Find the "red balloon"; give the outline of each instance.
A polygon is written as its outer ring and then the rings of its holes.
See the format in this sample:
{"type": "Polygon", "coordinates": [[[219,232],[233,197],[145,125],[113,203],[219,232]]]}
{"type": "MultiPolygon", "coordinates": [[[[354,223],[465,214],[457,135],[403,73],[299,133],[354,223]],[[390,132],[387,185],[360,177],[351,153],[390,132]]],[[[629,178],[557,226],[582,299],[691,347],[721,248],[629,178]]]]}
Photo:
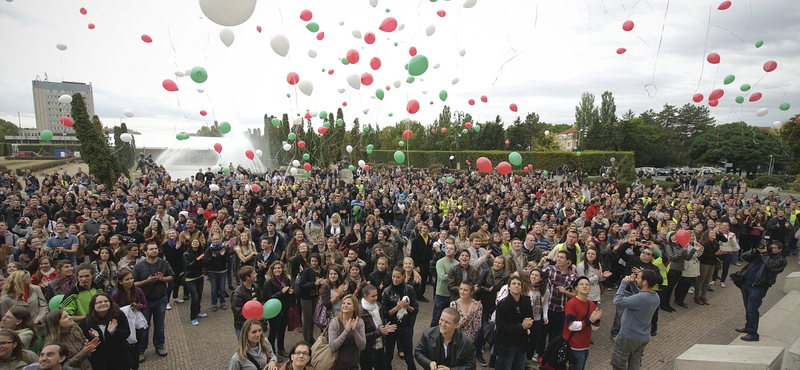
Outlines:
{"type": "Polygon", "coordinates": [[[60,119],[60,123],[65,126],[68,127],[73,127],[73,121],[70,117],[64,116],[63,115],[60,119]]]}
{"type": "Polygon", "coordinates": [[[436,132],[436,130],[435,129],[431,129],[431,134],[435,134],[436,132]]]}
{"type": "Polygon", "coordinates": [[[201,110],[200,113],[201,116],[206,116],[207,114],[208,113],[204,110],[201,110]]]}
{"type": "Polygon", "coordinates": [[[690,242],[691,238],[689,232],[683,229],[679,229],[675,234],[675,238],[679,245],[683,246],[684,247],[690,242]]]}
{"type": "Polygon", "coordinates": [[[311,118],[310,112],[307,111],[304,116],[305,119],[311,119],[312,117],[311,118]]]}
{"type": "Polygon", "coordinates": [[[370,166],[369,165],[365,165],[364,168],[365,171],[369,171],[370,170],[370,166]]]}
{"type": "Polygon", "coordinates": [[[732,5],[731,1],[724,1],[718,6],[718,10],[727,10],[732,5]]]}
{"type": "Polygon", "coordinates": [[[626,20],[623,24],[622,26],[623,30],[627,32],[631,31],[634,27],[634,22],[630,20],[626,20]]]}
{"type": "Polygon", "coordinates": [[[466,122],[465,124],[465,128],[467,129],[471,129],[473,128],[473,124],[470,122],[466,122]]]}
{"type": "Polygon", "coordinates": [[[468,101],[469,105],[474,105],[475,103],[474,99],[469,99],[468,101]]]}
{"type": "Polygon", "coordinates": [[[413,133],[410,129],[408,129],[404,131],[403,135],[404,139],[408,140],[409,139],[412,137],[413,133]]]}
{"type": "Polygon", "coordinates": [[[82,15],[86,15],[87,14],[87,10],[86,9],[82,7],[81,9],[80,7],[80,12],[82,15]]]}
{"type": "Polygon", "coordinates": [[[407,102],[407,111],[412,114],[414,114],[418,112],[420,107],[420,105],[418,101],[414,99],[411,100],[407,102]]]}
{"type": "Polygon", "coordinates": [[[346,107],[347,106],[347,102],[346,101],[342,103],[342,106],[346,107]]]}
{"type": "Polygon", "coordinates": [[[375,34],[371,32],[368,32],[364,34],[364,41],[368,44],[372,44],[375,42],[376,38],[375,34]]]}
{"type": "Polygon", "coordinates": [[[533,168],[532,164],[530,164],[529,163],[528,168],[532,170],[533,168]]]}
{"type": "Polygon", "coordinates": [[[168,91],[173,92],[178,91],[178,88],[175,82],[169,79],[165,79],[162,83],[162,86],[168,91]]]}
{"type": "Polygon", "coordinates": [[[390,86],[388,84],[385,89],[385,90],[389,91],[387,90],[390,90],[390,86]]]}
{"type": "Polygon", "coordinates": [[[718,53],[713,52],[707,55],[707,61],[712,64],[718,64],[720,61],[720,57],[718,53]]]}
{"type": "Polygon", "coordinates": [[[470,165],[470,161],[469,160],[465,160],[465,163],[468,165],[470,165]]]}
{"type": "Polygon", "coordinates": [[[257,32],[261,33],[262,31],[262,30],[261,26],[257,26],[256,28],[257,32]]]}
{"type": "Polygon", "coordinates": [[[692,100],[697,103],[701,102],[704,98],[703,94],[699,93],[695,93],[697,94],[694,94],[692,100]]]}
{"type": "Polygon", "coordinates": [[[299,146],[297,147],[301,149],[305,148],[306,144],[304,141],[299,141],[297,145],[299,146]]]}
{"type": "Polygon", "coordinates": [[[442,128],[441,130],[441,134],[442,132],[443,134],[447,132],[447,129],[446,128],[442,128]]]}
{"type": "Polygon", "coordinates": [[[317,39],[319,40],[323,40],[325,35],[324,32],[318,32],[316,36],[317,39]]]}
{"type": "Polygon", "coordinates": [[[260,188],[258,184],[253,184],[251,185],[251,189],[254,193],[258,193],[260,190],[260,188]]]}
{"type": "Polygon", "coordinates": [[[709,106],[714,107],[716,107],[719,103],[719,101],[717,100],[709,100],[709,106]]]}
{"type": "Polygon", "coordinates": [[[512,112],[517,112],[518,110],[518,108],[516,104],[515,103],[511,103],[509,107],[512,112]]]}
{"type": "Polygon", "coordinates": [[[263,306],[256,300],[250,300],[244,304],[242,310],[242,314],[245,319],[249,319],[253,318],[258,319],[262,317],[263,313],[263,306]]]}
{"type": "Polygon", "coordinates": [[[146,43],[151,43],[153,41],[152,39],[149,35],[143,34],[141,37],[142,41],[146,43]]]}
{"type": "Polygon", "coordinates": [[[444,17],[446,16],[446,12],[444,10],[440,10],[435,13],[440,17],[444,17]]]}
{"type": "Polygon", "coordinates": [[[754,92],[749,98],[750,103],[751,102],[755,102],[761,99],[762,97],[762,93],[758,92],[754,92]]]}
{"type": "Polygon", "coordinates": [[[301,20],[305,21],[307,22],[311,20],[313,15],[311,11],[307,9],[301,11],[300,16],[301,20]]]}
{"type": "Polygon", "coordinates": [[[89,29],[91,30],[95,29],[95,24],[91,23],[89,23],[88,26],[89,29]]]}
{"type": "Polygon", "coordinates": [[[510,141],[509,140],[505,140],[505,142],[504,142],[506,146],[510,145],[510,141]]]}
{"type": "Polygon", "coordinates": [[[368,72],[366,72],[361,75],[361,84],[367,86],[371,85],[373,82],[373,76],[368,72]]]}
{"type": "Polygon", "coordinates": [[[775,61],[771,60],[765,63],[763,67],[764,71],[769,73],[770,72],[774,71],[777,67],[777,63],[775,61]]]}
{"type": "Polygon", "coordinates": [[[493,167],[491,162],[488,158],[484,157],[479,157],[476,162],[476,165],[479,171],[487,173],[491,173],[492,171],[492,167],[493,167]]]}
{"type": "Polygon", "coordinates": [[[311,165],[308,163],[304,163],[303,168],[306,171],[310,171],[311,169],[311,165]]]}
{"type": "Polygon", "coordinates": [[[415,56],[417,53],[417,49],[413,46],[412,45],[409,49],[409,53],[411,56],[415,56]]]}
{"type": "Polygon", "coordinates": [[[381,66],[381,60],[377,57],[373,57],[370,61],[370,67],[374,70],[378,70],[381,66]]]}
{"type": "Polygon", "coordinates": [[[430,105],[433,105],[435,103],[432,101],[430,101],[430,105]]]}
{"type": "Polygon", "coordinates": [[[214,145],[214,149],[217,153],[221,153],[222,149],[222,145],[219,143],[215,143],[214,145]]]}
{"type": "Polygon", "coordinates": [[[511,166],[509,162],[503,161],[498,164],[497,169],[498,173],[502,175],[508,175],[511,171],[511,166]]]}
{"type": "Polygon", "coordinates": [[[357,63],[360,59],[360,55],[355,49],[351,49],[347,51],[346,58],[349,63],[353,64],[357,63]]]}
{"type": "Polygon", "coordinates": [[[529,169],[528,167],[524,167],[524,172],[527,173],[528,173],[529,169]]]}
{"type": "Polygon", "coordinates": [[[621,47],[616,50],[616,53],[620,55],[625,53],[628,50],[625,48],[621,47]]]}
{"type": "Polygon", "coordinates": [[[724,90],[720,89],[714,89],[709,96],[709,100],[719,100],[724,94],[724,90]]]}
{"type": "Polygon", "coordinates": [[[253,160],[254,158],[254,152],[251,150],[246,150],[245,154],[248,159],[253,160]]]}
{"type": "Polygon", "coordinates": [[[287,75],[286,79],[287,81],[290,85],[294,85],[298,83],[299,81],[299,75],[295,72],[289,72],[287,75]]]}
{"type": "Polygon", "coordinates": [[[482,95],[480,99],[481,101],[485,103],[488,102],[488,97],[484,95],[482,95]]]}
{"type": "Polygon", "coordinates": [[[397,21],[395,18],[391,17],[387,17],[387,18],[383,20],[379,28],[382,31],[386,32],[390,32],[394,31],[397,27],[397,21]]]}
{"type": "Polygon", "coordinates": [[[330,75],[332,75],[334,72],[334,70],[332,69],[330,69],[326,72],[330,75]]]}
{"type": "Polygon", "coordinates": [[[323,126],[318,128],[318,132],[319,134],[323,134],[323,135],[328,132],[328,128],[323,126]]]}

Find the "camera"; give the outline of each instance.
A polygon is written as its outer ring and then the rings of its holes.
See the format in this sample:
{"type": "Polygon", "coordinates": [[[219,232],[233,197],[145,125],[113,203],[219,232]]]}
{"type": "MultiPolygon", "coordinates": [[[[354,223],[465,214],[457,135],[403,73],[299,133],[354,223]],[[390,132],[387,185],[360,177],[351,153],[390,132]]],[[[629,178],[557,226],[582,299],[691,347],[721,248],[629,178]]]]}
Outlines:
{"type": "Polygon", "coordinates": [[[758,250],[762,250],[766,251],[771,241],[771,233],[767,232],[764,236],[757,247],[758,250]]]}

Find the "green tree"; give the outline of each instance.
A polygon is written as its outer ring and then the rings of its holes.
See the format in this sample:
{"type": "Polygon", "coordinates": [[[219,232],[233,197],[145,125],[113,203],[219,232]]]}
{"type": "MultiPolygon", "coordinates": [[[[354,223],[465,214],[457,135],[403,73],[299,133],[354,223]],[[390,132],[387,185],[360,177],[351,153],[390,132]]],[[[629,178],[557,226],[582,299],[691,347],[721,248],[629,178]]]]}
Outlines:
{"type": "Polygon", "coordinates": [[[223,133],[220,130],[218,122],[215,121],[212,126],[203,125],[196,133],[195,136],[206,137],[222,137],[223,133]]]}
{"type": "Polygon", "coordinates": [[[575,116],[576,124],[579,146],[579,150],[586,146],[582,137],[580,137],[581,133],[587,130],[588,135],[592,137],[597,137],[599,131],[600,117],[599,110],[594,104],[595,100],[595,96],[588,92],[584,92],[581,96],[579,104],[575,109],[575,116]]]}
{"type": "Polygon", "coordinates": [[[18,135],[19,131],[19,127],[14,124],[14,123],[0,119],[0,136],[4,137],[7,136],[14,136],[18,135]]]}
{"type": "Polygon", "coordinates": [[[790,161],[790,157],[784,152],[777,132],[770,130],[766,131],[754,126],[750,126],[743,122],[737,122],[717,126],[699,135],[695,138],[687,155],[695,160],[697,164],[717,166],[722,161],[732,162],[735,167],[742,168],[750,172],[756,172],[759,163],[766,168],[770,160],[770,155],[775,158],[775,170],[783,170],[790,161]]]}
{"type": "Polygon", "coordinates": [[[791,173],[796,174],[800,173],[800,161],[796,160],[800,158],[800,137],[800,131],[795,132],[800,125],[797,120],[800,115],[796,115],[784,122],[779,130],[779,136],[783,153],[783,155],[791,159],[788,164],[788,171],[791,173]]]}
{"type": "Polygon", "coordinates": [[[93,175],[100,183],[110,186],[115,182],[119,175],[118,168],[118,162],[107,142],[104,137],[102,130],[102,125],[96,115],[90,120],[84,100],[81,94],[75,92],[71,106],[71,115],[73,119],[76,137],[81,143],[81,157],[87,164],[89,168],[89,173],[93,175]]]}
{"type": "Polygon", "coordinates": [[[120,173],[125,173],[127,177],[129,174],[129,169],[135,165],[135,139],[128,143],[121,140],[121,135],[128,132],[126,123],[122,122],[120,126],[113,126],[114,142],[114,147],[115,155],[118,161],[118,168],[120,173]]]}

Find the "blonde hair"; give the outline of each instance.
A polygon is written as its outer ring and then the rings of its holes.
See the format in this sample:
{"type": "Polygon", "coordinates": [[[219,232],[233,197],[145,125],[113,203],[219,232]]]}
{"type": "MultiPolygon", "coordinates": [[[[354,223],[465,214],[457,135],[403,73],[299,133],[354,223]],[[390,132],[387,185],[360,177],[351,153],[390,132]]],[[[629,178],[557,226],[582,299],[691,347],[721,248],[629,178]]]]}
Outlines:
{"type": "Polygon", "coordinates": [[[15,301],[19,301],[19,297],[25,290],[25,281],[26,275],[30,276],[27,270],[17,270],[12,273],[7,277],[4,285],[2,291],[2,295],[7,295],[11,293],[17,293],[14,296],[15,301]]]}
{"type": "MultiPolygon", "coordinates": [[[[405,262],[411,262],[412,266],[411,272],[413,276],[414,281],[417,283],[421,283],[421,275],[413,268],[415,265],[413,259],[410,257],[405,257],[403,260],[403,265],[405,265],[405,262]]],[[[403,269],[404,273],[404,278],[407,273],[407,272],[404,267],[403,269]]]]}
{"type": "Polygon", "coordinates": [[[331,215],[330,220],[331,224],[335,224],[333,223],[340,224],[341,222],[341,218],[338,213],[333,213],[335,214],[331,215]]]}
{"type": "MultiPolygon", "coordinates": [[[[240,361],[244,361],[248,359],[247,352],[250,347],[248,336],[250,330],[253,325],[261,326],[261,321],[258,319],[252,318],[246,320],[243,324],[236,353],[238,356],[240,361]]],[[[259,340],[262,351],[266,354],[268,359],[273,355],[271,346],[267,342],[264,335],[263,330],[259,340]]]]}
{"type": "MultiPolygon", "coordinates": [[[[355,295],[351,294],[347,294],[342,298],[342,302],[348,299],[352,301],[353,305],[353,309],[352,318],[356,318],[356,319],[360,318],[360,311],[358,298],[355,295]]],[[[338,320],[343,324],[345,320],[343,316],[345,314],[343,314],[340,309],[340,312],[337,317],[338,320]]]]}

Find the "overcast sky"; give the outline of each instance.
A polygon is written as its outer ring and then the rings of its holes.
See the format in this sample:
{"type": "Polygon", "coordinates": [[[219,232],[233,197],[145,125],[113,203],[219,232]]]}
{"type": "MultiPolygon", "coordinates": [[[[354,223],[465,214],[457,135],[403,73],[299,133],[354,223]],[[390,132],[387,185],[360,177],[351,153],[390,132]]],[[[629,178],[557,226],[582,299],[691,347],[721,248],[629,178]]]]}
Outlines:
{"type": "MultiPolygon", "coordinates": [[[[647,109],[659,110],[666,103],[682,106],[698,91],[707,97],[714,88],[724,88],[725,95],[711,112],[720,123],[742,120],[762,127],[789,118],[800,109],[798,75],[800,2],[792,0],[733,0],[729,10],[716,10],[721,0],[562,0],[478,0],[472,8],[464,8],[465,0],[378,0],[375,8],[366,0],[259,0],[251,17],[241,25],[230,27],[236,38],[227,48],[218,35],[223,28],[203,15],[198,1],[162,0],[112,1],[89,0],[43,1],[0,1],[0,48],[4,55],[0,60],[0,118],[17,123],[19,111],[23,127],[35,127],[31,80],[47,73],[49,80],[91,82],[94,88],[96,112],[107,126],[117,125],[127,108],[136,115],[125,120],[129,126],[150,136],[173,137],[175,132],[193,132],[213,119],[230,122],[236,131],[262,126],[263,114],[304,114],[306,110],[335,112],[346,101],[345,118],[386,126],[406,117],[431,124],[445,104],[471,114],[482,122],[499,114],[507,124],[529,112],[537,112],[546,123],[572,123],[581,92],[589,91],[598,96],[607,89],[615,94],[618,116],[631,108],[637,114],[647,109]],[[412,84],[406,83],[409,48],[413,46],[430,60],[430,68],[412,84]],[[194,81],[174,74],[197,66],[205,67],[209,77],[200,94],[194,81]],[[313,83],[313,93],[308,97],[285,81],[290,71],[313,83]],[[271,37],[285,34],[291,46],[287,57],[278,56],[269,45],[271,37]],[[347,76],[366,72],[373,74],[375,83],[355,89],[347,84],[347,76]],[[299,13],[308,8],[325,36],[321,41],[306,26],[299,13]],[[739,88],[744,82],[756,87],[749,92],[761,92],[764,98],[752,104],[739,88]],[[382,21],[391,15],[404,28],[387,33],[378,29],[382,21]],[[344,66],[340,60],[353,48],[361,54],[359,63],[344,66]],[[374,32],[378,39],[371,46],[352,34],[374,32]],[[419,113],[408,114],[405,103],[414,98],[422,104],[419,113]],[[173,79],[180,91],[168,92],[162,86],[163,79],[173,79]],[[777,61],[778,70],[765,74],[762,65],[769,60],[777,61]],[[705,56],[714,51],[722,57],[718,65],[708,63],[705,56]],[[391,86],[382,102],[374,97],[376,89],[391,86]],[[379,70],[371,70],[369,60],[376,56],[383,62],[379,70]],[[631,32],[624,32],[621,25],[630,18],[636,25],[631,32]],[[723,86],[725,75],[736,75],[734,83],[723,86]],[[445,89],[450,97],[443,103],[437,95],[445,89]],[[783,101],[792,104],[787,112],[777,109],[783,101]],[[770,110],[764,118],[755,115],[762,107],[770,110]],[[733,100],[739,94],[747,98],[741,106],[733,100]],[[142,42],[141,35],[150,35],[153,43],[142,42]],[[510,103],[518,104],[518,114],[509,109],[510,103]],[[435,32],[429,37],[425,30],[433,24],[435,32]],[[66,52],[56,49],[59,42],[67,46],[66,52]],[[625,47],[627,52],[618,56],[616,49],[625,47]],[[482,94],[488,96],[488,104],[479,101],[482,94]],[[764,40],[761,48],[754,47],[757,40],[764,40]]],[[[250,0],[228,0],[231,4],[250,0]]]]}

